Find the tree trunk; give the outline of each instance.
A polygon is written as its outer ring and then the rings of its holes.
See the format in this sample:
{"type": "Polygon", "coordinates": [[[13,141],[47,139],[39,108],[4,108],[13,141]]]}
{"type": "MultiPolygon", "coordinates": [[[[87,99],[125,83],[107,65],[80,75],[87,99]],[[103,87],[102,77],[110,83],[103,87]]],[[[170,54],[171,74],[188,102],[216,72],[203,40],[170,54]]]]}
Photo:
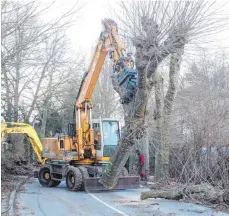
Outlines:
{"type": "MultiPolygon", "coordinates": [[[[108,188],[113,188],[116,184],[118,180],[119,176],[119,174],[125,165],[126,162],[129,156],[133,149],[134,145],[133,137],[131,138],[130,136],[131,132],[132,132],[130,128],[125,127],[125,128],[122,134],[122,139],[121,137],[120,143],[116,149],[116,150],[113,156],[110,160],[110,167],[107,167],[101,179],[100,178],[100,182],[108,188]],[[130,138],[125,138],[128,137],[130,138]],[[112,175],[112,179],[111,177],[112,175]]],[[[130,127],[132,126],[131,124],[130,127]]]]}
{"type": "Polygon", "coordinates": [[[162,161],[164,179],[169,177],[169,147],[170,149],[169,140],[169,126],[171,119],[171,115],[175,98],[176,92],[177,90],[178,76],[180,69],[181,59],[183,52],[184,47],[180,49],[176,51],[178,52],[171,55],[170,63],[169,80],[169,87],[166,94],[164,104],[164,122],[163,126],[164,138],[162,153],[162,161]]]}
{"type": "Polygon", "coordinates": [[[11,122],[12,120],[12,99],[10,99],[10,88],[9,84],[8,79],[6,68],[4,63],[2,63],[2,69],[3,77],[5,85],[6,93],[6,112],[5,121],[7,122],[11,122]]]}
{"type": "Polygon", "coordinates": [[[159,87],[156,87],[157,96],[156,101],[158,112],[158,116],[160,117],[157,121],[158,139],[160,144],[159,145],[158,151],[156,154],[156,164],[157,168],[156,169],[156,179],[158,180],[160,179],[165,180],[169,178],[169,155],[170,149],[169,128],[171,120],[171,115],[175,98],[177,87],[178,76],[180,69],[181,59],[183,52],[183,47],[176,51],[178,52],[172,54],[171,57],[170,61],[169,82],[169,86],[163,103],[164,107],[163,112],[161,109],[161,100],[163,100],[163,86],[159,87]]]}
{"type": "Polygon", "coordinates": [[[141,200],[144,200],[148,198],[161,198],[177,200],[181,199],[183,197],[182,190],[179,188],[175,188],[177,189],[174,189],[166,191],[160,190],[162,191],[157,190],[152,191],[144,192],[141,193],[141,200]]]}
{"type": "Polygon", "coordinates": [[[48,116],[48,112],[49,104],[48,100],[46,100],[45,99],[44,104],[43,110],[42,115],[43,113],[42,118],[42,123],[40,133],[41,140],[45,137],[46,129],[46,125],[48,116]]]}
{"type": "Polygon", "coordinates": [[[143,144],[142,142],[143,148],[143,153],[145,157],[144,171],[145,170],[147,175],[147,178],[150,173],[149,158],[149,138],[148,133],[146,133],[143,139],[143,144]]]}
{"type": "Polygon", "coordinates": [[[130,111],[131,115],[128,116],[129,121],[126,124],[123,131],[122,136],[118,145],[115,152],[112,157],[111,157],[109,166],[107,166],[103,175],[99,181],[101,183],[109,189],[114,187],[118,181],[119,175],[121,171],[125,165],[135,145],[135,140],[140,138],[141,136],[142,138],[142,131],[144,127],[145,113],[146,106],[147,102],[147,97],[146,90],[142,89],[138,89],[138,90],[133,106],[132,104],[129,106],[133,108],[133,111],[131,108],[130,111]]]}
{"type": "Polygon", "coordinates": [[[155,86],[155,92],[156,110],[156,116],[155,114],[156,122],[156,140],[155,159],[155,177],[156,181],[159,181],[162,176],[162,170],[163,172],[162,165],[162,156],[161,154],[163,142],[163,129],[162,131],[163,123],[163,119],[164,115],[163,111],[164,103],[164,96],[163,83],[163,79],[160,74],[157,78],[157,80],[155,86]]]}
{"type": "Polygon", "coordinates": [[[17,157],[23,157],[25,155],[24,142],[25,135],[23,134],[10,134],[9,140],[10,138],[10,142],[12,145],[12,154],[17,157]]]}
{"type": "Polygon", "coordinates": [[[15,32],[16,42],[16,55],[15,70],[16,74],[15,79],[14,96],[14,121],[16,122],[18,121],[19,103],[19,90],[20,74],[20,31],[19,26],[15,32]]]}

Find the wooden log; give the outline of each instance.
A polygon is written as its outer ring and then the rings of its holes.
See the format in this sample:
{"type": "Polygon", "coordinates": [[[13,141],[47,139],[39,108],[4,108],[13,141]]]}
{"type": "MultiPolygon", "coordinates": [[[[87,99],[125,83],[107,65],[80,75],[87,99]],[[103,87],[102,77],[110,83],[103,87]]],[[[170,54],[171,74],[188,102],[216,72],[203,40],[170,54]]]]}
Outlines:
{"type": "Polygon", "coordinates": [[[172,189],[163,191],[157,190],[153,191],[143,192],[141,194],[141,200],[144,200],[148,198],[161,198],[177,200],[182,199],[183,197],[182,189],[181,188],[177,189],[179,188],[176,188],[172,189]]]}
{"type": "Polygon", "coordinates": [[[194,200],[203,203],[215,203],[213,204],[220,203],[224,203],[228,205],[229,203],[229,190],[224,191],[219,189],[215,188],[209,184],[205,183],[201,183],[203,184],[195,185],[181,185],[165,190],[153,190],[146,192],[142,192],[141,195],[141,199],[143,200],[149,198],[160,198],[178,200],[184,198],[186,198],[194,200]]]}

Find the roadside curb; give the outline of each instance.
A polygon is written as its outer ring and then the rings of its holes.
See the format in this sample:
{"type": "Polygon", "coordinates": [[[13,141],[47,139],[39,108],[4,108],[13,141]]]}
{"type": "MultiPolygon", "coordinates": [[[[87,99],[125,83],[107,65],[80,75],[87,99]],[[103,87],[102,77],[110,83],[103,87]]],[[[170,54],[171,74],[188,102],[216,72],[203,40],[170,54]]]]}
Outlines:
{"type": "Polygon", "coordinates": [[[8,210],[9,208],[9,214],[7,215],[11,216],[15,216],[16,199],[16,195],[21,186],[25,184],[31,176],[29,176],[19,182],[16,186],[14,190],[11,192],[9,200],[9,205],[8,210]]]}

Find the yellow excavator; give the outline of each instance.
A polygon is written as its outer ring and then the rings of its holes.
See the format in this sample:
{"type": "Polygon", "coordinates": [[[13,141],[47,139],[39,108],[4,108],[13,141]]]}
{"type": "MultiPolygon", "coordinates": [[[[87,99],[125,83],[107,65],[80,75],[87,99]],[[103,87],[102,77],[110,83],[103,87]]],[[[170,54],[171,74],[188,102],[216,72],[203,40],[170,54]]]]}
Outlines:
{"type": "MultiPolygon", "coordinates": [[[[42,165],[39,171],[35,172],[35,177],[38,177],[40,184],[47,187],[54,187],[59,185],[61,181],[66,180],[66,185],[69,190],[76,191],[83,189],[92,190],[103,190],[108,189],[103,187],[98,181],[102,175],[109,167],[109,159],[115,150],[120,138],[120,125],[118,120],[112,119],[93,119],[92,110],[93,106],[91,101],[93,92],[107,54],[108,54],[113,63],[113,69],[120,87],[124,89],[125,94],[121,99],[121,103],[128,103],[133,99],[135,94],[137,74],[134,68],[134,61],[130,54],[126,54],[126,51],[118,33],[117,23],[110,19],[105,19],[102,21],[103,29],[101,33],[88,70],[84,75],[79,89],[74,108],[74,123],[69,123],[68,128],[68,134],[52,138],[44,138],[41,144],[37,134],[33,127],[28,124],[22,123],[2,123],[1,136],[2,134],[2,141],[7,134],[16,133],[22,133],[27,135],[30,141],[39,161],[42,165]]],[[[113,189],[139,188],[139,176],[128,176],[128,172],[125,167],[120,173],[120,177],[116,185],[113,189]]]]}

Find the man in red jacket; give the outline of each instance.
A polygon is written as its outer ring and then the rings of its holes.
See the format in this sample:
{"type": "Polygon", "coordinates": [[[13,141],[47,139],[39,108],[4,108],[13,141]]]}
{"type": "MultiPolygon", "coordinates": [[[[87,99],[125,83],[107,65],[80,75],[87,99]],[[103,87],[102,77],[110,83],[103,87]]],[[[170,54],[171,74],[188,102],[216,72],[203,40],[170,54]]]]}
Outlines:
{"type": "Polygon", "coordinates": [[[145,159],[144,154],[141,153],[139,149],[137,149],[137,153],[139,158],[138,167],[138,172],[141,177],[141,180],[145,180],[147,175],[146,176],[146,172],[143,171],[144,163],[145,163],[145,159]]]}

